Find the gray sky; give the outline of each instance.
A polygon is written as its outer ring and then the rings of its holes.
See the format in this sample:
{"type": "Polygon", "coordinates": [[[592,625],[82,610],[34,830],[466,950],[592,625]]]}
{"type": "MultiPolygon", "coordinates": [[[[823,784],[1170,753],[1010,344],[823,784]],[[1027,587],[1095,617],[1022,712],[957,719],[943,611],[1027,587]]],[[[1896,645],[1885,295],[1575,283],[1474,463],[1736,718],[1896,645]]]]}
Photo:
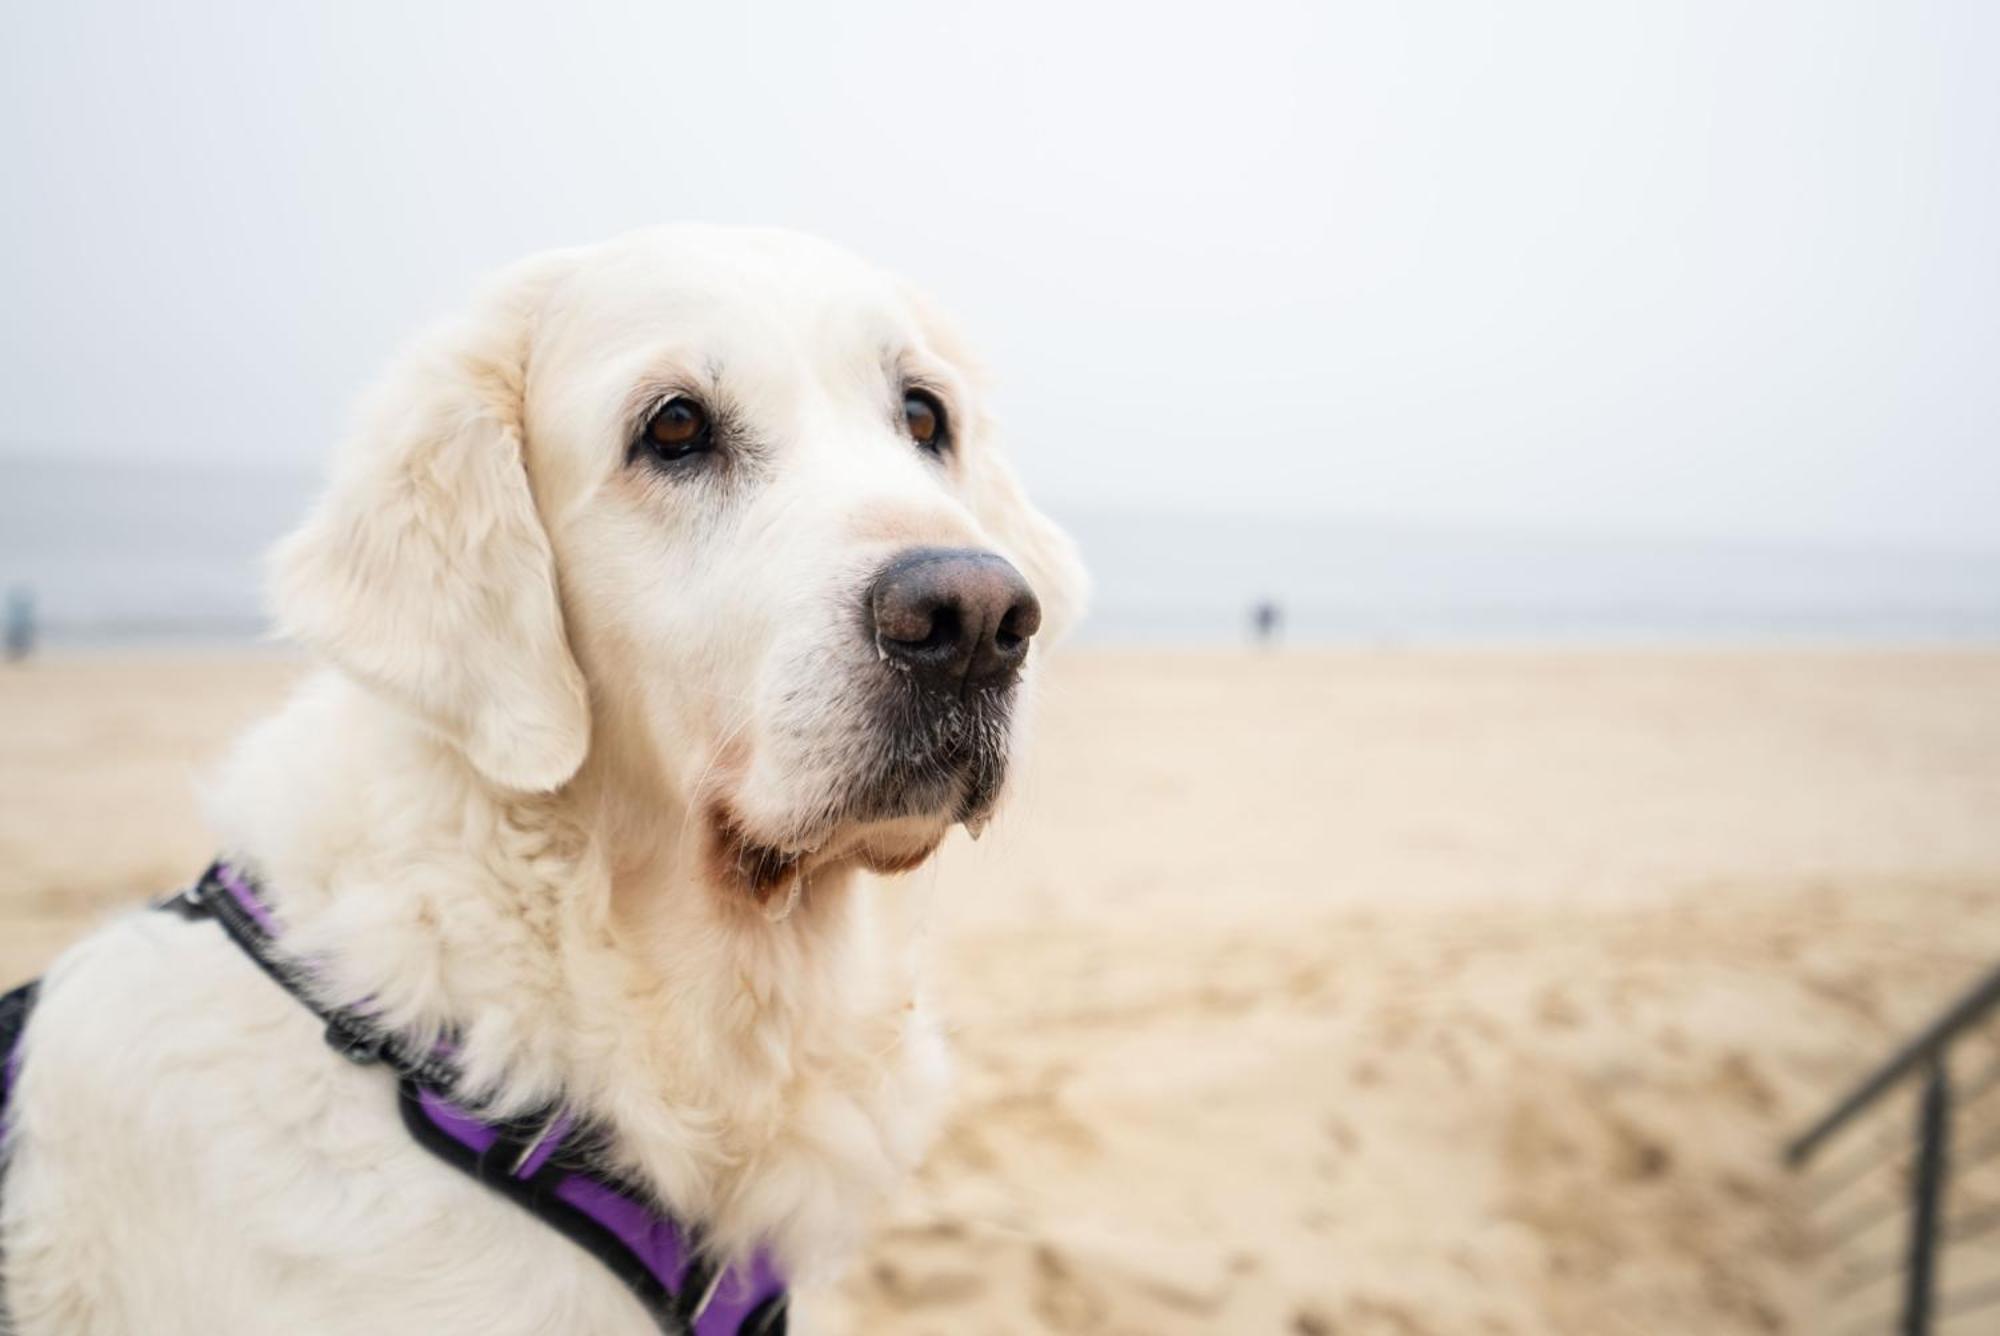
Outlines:
{"type": "Polygon", "coordinates": [[[0,44],[0,390],[0,450],[310,462],[337,436],[352,396],[411,330],[458,299],[475,275],[521,253],[674,217],[780,223],[825,233],[923,281],[960,313],[999,372],[1015,450],[1038,493],[1057,504],[1203,507],[1741,535],[2000,543],[2000,6],[1980,4],[1130,5],[1007,3],[960,15],[929,4],[570,4],[109,5],[13,5],[0,44]]]}

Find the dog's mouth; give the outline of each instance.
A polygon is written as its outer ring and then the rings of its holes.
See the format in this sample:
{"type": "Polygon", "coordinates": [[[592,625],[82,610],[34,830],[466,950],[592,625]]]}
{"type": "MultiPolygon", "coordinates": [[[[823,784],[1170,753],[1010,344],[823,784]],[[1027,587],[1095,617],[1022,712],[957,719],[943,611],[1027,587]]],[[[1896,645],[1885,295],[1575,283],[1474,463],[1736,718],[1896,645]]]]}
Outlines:
{"type": "Polygon", "coordinates": [[[1011,697],[997,693],[926,710],[899,709],[891,702],[871,735],[876,741],[846,779],[787,824],[782,834],[759,828],[725,797],[706,806],[710,871],[718,883],[777,916],[783,914],[817,872],[850,863],[884,875],[908,871],[921,864],[935,851],[952,825],[963,824],[976,839],[989,820],[1005,785],[1010,743],[1011,697]]]}
{"type": "Polygon", "coordinates": [[[923,815],[944,815],[949,822],[979,823],[994,808],[1004,784],[1011,747],[1014,693],[1010,689],[976,691],[965,697],[942,700],[898,692],[887,693],[877,706],[874,736],[880,740],[853,779],[842,805],[850,819],[887,820],[923,815]]]}

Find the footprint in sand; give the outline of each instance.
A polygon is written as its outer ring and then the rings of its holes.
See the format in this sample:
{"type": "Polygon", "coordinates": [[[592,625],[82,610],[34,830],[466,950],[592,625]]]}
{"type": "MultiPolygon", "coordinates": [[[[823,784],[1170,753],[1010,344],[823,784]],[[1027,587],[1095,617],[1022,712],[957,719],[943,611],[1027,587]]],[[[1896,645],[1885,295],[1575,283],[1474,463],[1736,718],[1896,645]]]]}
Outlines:
{"type": "Polygon", "coordinates": [[[1842,976],[1823,973],[1808,973],[1801,978],[1801,983],[1813,994],[1878,1027],[1883,1024],[1882,1009],[1871,981],[1864,976],[1853,974],[1842,976]]]}
{"type": "Polygon", "coordinates": [[[1338,1330],[1332,1318],[1318,1308],[1301,1308],[1294,1313],[1291,1326],[1294,1336],[1337,1336],[1338,1330]]]}
{"type": "Polygon", "coordinates": [[[1606,1126],[1611,1138],[1612,1172],[1617,1178],[1628,1181],[1648,1181],[1660,1178],[1672,1169],[1675,1157],[1667,1142],[1628,1119],[1615,1114],[1606,1115],[1606,1126]]]}
{"type": "Polygon", "coordinates": [[[1752,1058],[1740,1051],[1733,1051],[1720,1060],[1711,1079],[1710,1088],[1740,1104],[1761,1117],[1770,1118],[1779,1111],[1779,1096],[1752,1058]]]}
{"type": "Polygon", "coordinates": [[[1332,1330],[1341,1333],[1353,1332],[1357,1336],[1438,1336],[1437,1330],[1416,1316],[1410,1308],[1398,1302],[1363,1295],[1354,1297],[1346,1306],[1342,1322],[1332,1330]]]}
{"type": "Polygon", "coordinates": [[[1579,1028],[1584,1020],[1584,1014],[1567,991],[1556,985],[1551,985],[1540,992],[1535,1003],[1535,1016],[1538,1023],[1545,1028],[1566,1030],[1579,1028]]]}
{"type": "Polygon", "coordinates": [[[1035,1263],[1033,1307],[1043,1322],[1057,1331],[1072,1332],[1091,1330],[1103,1323],[1106,1309],[1103,1299],[1087,1287],[1060,1252],[1047,1244],[1037,1247],[1034,1255],[1035,1263]]]}
{"type": "Polygon", "coordinates": [[[984,1293],[986,1285],[980,1275],[947,1267],[924,1268],[902,1261],[882,1260],[873,1267],[872,1278],[878,1290],[898,1308],[919,1308],[968,1302],[984,1293]]]}

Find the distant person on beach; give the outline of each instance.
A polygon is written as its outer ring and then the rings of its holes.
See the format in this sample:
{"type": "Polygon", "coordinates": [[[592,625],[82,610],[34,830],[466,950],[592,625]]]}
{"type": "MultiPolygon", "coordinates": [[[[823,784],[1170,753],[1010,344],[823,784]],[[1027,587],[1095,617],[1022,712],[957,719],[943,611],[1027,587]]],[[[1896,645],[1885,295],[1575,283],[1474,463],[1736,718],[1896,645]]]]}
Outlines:
{"type": "Polygon", "coordinates": [[[5,630],[5,656],[10,663],[25,660],[32,651],[34,639],[33,598],[29,590],[24,587],[17,587],[9,591],[5,630]]]}
{"type": "Polygon", "coordinates": [[[1276,644],[1282,630],[1283,613],[1280,605],[1274,600],[1265,599],[1253,604],[1252,615],[1252,637],[1254,643],[1266,646],[1276,644]]]}

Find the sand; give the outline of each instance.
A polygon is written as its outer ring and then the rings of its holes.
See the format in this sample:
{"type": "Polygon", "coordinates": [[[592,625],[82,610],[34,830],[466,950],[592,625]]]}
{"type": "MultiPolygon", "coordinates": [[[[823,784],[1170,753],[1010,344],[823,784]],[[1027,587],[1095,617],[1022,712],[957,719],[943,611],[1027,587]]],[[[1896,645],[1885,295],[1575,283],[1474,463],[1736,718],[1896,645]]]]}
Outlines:
{"type": "MultiPolygon", "coordinates": [[[[1052,665],[1037,754],[1011,810],[978,846],[959,839],[905,891],[935,938],[935,986],[956,1031],[962,1097],[943,1139],[832,1303],[837,1328],[870,1333],[1269,1332],[1302,1336],[1840,1331],[1894,1308],[1886,1280],[1829,1303],[1843,1265],[1900,1248],[1893,1165],[1822,1203],[1842,1161],[1901,1145],[1907,1100],[1829,1150],[1836,1171],[1800,1180],[1778,1165],[1780,1141],[2000,955],[2000,654],[1965,652],[1525,652],[1075,653],[1052,665]],[[1828,1242],[1859,1220],[1845,1252],[1828,1242]]],[[[279,700],[296,669],[283,661],[164,659],[39,664],[0,672],[0,976],[26,976],[98,916],[182,879],[208,854],[194,781],[235,729],[279,700]]],[[[1976,1242],[1953,1253],[1953,1282],[1993,1260],[1976,1242]]],[[[2000,1125],[1999,1100],[1967,1110],[1968,1135],[2000,1125]]],[[[2000,1049],[1979,1041],[1958,1060],[1973,1074],[2000,1049]]],[[[1993,1330],[1994,1309],[1945,1331],[1993,1330]]]]}

